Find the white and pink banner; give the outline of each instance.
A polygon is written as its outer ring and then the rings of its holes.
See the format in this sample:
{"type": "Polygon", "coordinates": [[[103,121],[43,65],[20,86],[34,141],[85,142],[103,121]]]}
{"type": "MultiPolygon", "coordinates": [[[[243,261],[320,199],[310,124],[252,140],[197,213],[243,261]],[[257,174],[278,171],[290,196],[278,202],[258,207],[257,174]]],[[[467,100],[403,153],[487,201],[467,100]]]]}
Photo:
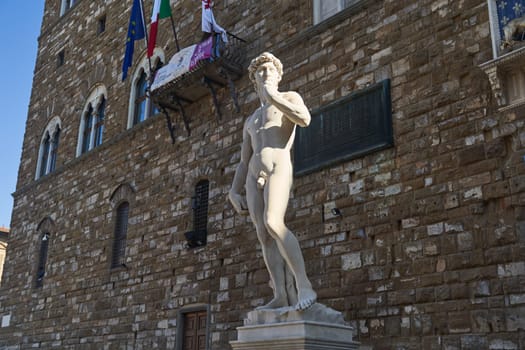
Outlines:
{"type": "Polygon", "coordinates": [[[196,68],[199,62],[203,60],[208,59],[212,56],[213,42],[213,37],[209,37],[208,39],[198,44],[187,47],[178,52],[172,57],[168,63],[157,71],[155,78],[151,87],[152,91],[157,89],[165,85],[186,73],[191,71],[196,68]]]}

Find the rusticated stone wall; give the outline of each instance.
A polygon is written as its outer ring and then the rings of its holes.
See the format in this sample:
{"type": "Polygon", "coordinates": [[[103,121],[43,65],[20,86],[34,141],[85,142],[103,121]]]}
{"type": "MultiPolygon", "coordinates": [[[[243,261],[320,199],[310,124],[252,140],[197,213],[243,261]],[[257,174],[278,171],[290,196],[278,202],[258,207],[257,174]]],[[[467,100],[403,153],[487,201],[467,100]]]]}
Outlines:
{"type": "MultiPolygon", "coordinates": [[[[311,1],[217,1],[215,14],[220,24],[249,41],[249,59],[266,49],[275,53],[286,67],[282,88],[300,92],[312,110],[383,79],[391,79],[394,147],[295,179],[287,222],[301,240],[308,271],[321,302],[344,312],[364,349],[525,349],[525,164],[524,114],[517,112],[498,113],[486,75],[477,67],[492,58],[487,2],[483,0],[366,0],[313,27],[311,1]],[[341,217],[323,216],[324,207],[339,207],[341,217]]],[[[242,113],[235,113],[227,90],[219,90],[224,116],[217,122],[210,95],[187,108],[192,132],[188,137],[179,116],[174,114],[178,142],[172,145],[161,114],[126,131],[130,83],[120,78],[131,1],[79,1],[63,18],[58,16],[60,1],[47,0],[43,22],[11,226],[10,241],[0,293],[0,349],[170,349],[175,346],[177,314],[181,308],[197,304],[210,306],[210,349],[227,349],[246,312],[270,298],[271,291],[253,227],[246,219],[235,215],[226,198],[239,155],[243,121],[259,103],[246,75],[236,84],[242,113]],[[108,87],[107,118],[103,145],[80,157],[75,156],[81,112],[91,88],[100,83],[108,87]],[[204,177],[210,181],[208,245],[191,251],[185,247],[184,232],[192,229],[191,198],[195,184],[204,177]],[[126,185],[130,211],[125,268],[109,269],[116,206],[111,197],[121,185],[126,185]],[[39,141],[48,122],[57,115],[62,119],[62,135],[56,171],[35,181],[39,141]],[[38,256],[39,224],[44,221],[52,230],[43,288],[33,288],[38,256]],[[106,32],[97,35],[97,18],[107,16],[106,32]],[[65,64],[57,68],[57,55],[64,49],[65,64]]],[[[200,39],[200,6],[193,1],[171,1],[181,45],[186,46],[200,39]]],[[[161,22],[159,44],[171,58],[175,47],[168,20],[161,22]]],[[[135,61],[144,55],[145,43],[137,43],[135,61]]],[[[146,0],[147,15],[152,4],[146,0]]]]}

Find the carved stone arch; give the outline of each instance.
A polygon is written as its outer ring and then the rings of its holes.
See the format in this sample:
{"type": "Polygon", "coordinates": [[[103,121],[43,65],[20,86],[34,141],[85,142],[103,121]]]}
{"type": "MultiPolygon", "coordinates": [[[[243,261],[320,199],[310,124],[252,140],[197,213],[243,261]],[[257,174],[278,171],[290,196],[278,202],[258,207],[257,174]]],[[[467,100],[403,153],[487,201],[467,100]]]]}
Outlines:
{"type": "Polygon", "coordinates": [[[102,59],[97,62],[97,63],[94,70],[94,81],[100,81],[105,79],[108,71],[107,68],[109,65],[105,63],[103,59],[102,59]]]}
{"type": "Polygon", "coordinates": [[[80,81],[78,86],[79,96],[80,101],[84,101],[88,99],[87,98],[90,92],[91,92],[89,87],[90,85],[88,81],[89,80],[84,80],[80,81]]]}
{"type": "Polygon", "coordinates": [[[194,185],[203,180],[209,180],[215,169],[214,169],[207,164],[205,164],[196,168],[197,171],[195,176],[194,185]]]}
{"type": "Polygon", "coordinates": [[[212,179],[212,175],[215,170],[208,165],[204,164],[193,169],[187,176],[184,187],[184,193],[190,197],[194,195],[195,188],[199,182],[205,180],[209,181],[210,187],[211,187],[213,183],[212,179]]]}
{"type": "Polygon", "coordinates": [[[80,119],[78,133],[76,155],[78,158],[82,153],[82,148],[84,133],[86,126],[85,124],[86,116],[90,109],[90,106],[95,112],[100,104],[104,99],[107,100],[108,93],[105,85],[101,83],[97,83],[90,89],[86,99],[85,98],[84,106],[80,115],[80,119]]]}
{"type": "Polygon", "coordinates": [[[99,105],[103,98],[107,99],[107,95],[108,95],[107,89],[105,85],[101,83],[97,83],[91,88],[85,103],[84,106],[84,110],[86,110],[89,105],[90,103],[94,109],[95,108],[99,105]]]}
{"type": "Polygon", "coordinates": [[[39,234],[48,233],[54,233],[55,231],[55,222],[49,216],[40,221],[40,222],[37,226],[37,231],[39,234]]]}
{"type": "Polygon", "coordinates": [[[122,183],[124,184],[119,185],[113,192],[110,198],[110,202],[112,207],[115,208],[121,203],[125,201],[129,202],[130,204],[134,201],[135,197],[136,191],[131,184],[127,183],[122,183]]]}

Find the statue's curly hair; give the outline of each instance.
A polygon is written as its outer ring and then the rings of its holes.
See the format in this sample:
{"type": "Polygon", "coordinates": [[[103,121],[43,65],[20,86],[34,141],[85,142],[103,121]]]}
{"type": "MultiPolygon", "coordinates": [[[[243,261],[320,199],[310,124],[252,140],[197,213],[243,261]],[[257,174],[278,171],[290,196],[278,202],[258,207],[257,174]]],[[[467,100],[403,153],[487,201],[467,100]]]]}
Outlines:
{"type": "Polygon", "coordinates": [[[281,80],[283,73],[283,66],[280,60],[272,54],[268,52],[264,52],[257,57],[252,60],[248,68],[250,80],[255,84],[255,73],[259,66],[267,62],[271,62],[276,68],[279,75],[279,81],[281,80]]]}

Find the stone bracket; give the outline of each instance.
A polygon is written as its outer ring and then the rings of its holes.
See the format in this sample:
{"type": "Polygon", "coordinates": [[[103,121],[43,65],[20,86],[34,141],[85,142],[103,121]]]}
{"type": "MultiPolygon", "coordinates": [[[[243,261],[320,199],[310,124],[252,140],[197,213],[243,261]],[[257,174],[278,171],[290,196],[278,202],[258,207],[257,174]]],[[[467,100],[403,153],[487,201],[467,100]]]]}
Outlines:
{"type": "Polygon", "coordinates": [[[503,111],[520,108],[525,105],[525,95],[523,91],[525,87],[525,72],[522,67],[522,62],[525,57],[525,47],[509,52],[502,56],[482,64],[479,66],[488,76],[493,94],[496,99],[499,111],[503,111]]]}

